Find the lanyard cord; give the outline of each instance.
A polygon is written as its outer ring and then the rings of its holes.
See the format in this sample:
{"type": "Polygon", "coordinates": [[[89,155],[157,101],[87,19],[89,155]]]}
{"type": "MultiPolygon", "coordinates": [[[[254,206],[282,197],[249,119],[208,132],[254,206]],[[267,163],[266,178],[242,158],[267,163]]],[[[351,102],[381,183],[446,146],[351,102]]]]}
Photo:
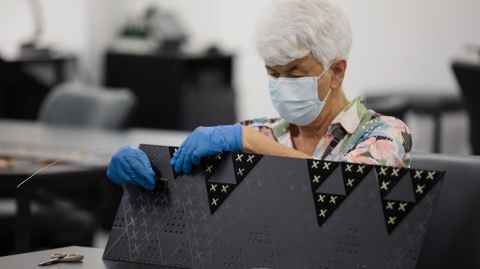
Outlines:
{"type": "Polygon", "coordinates": [[[340,142],[345,137],[347,133],[343,127],[339,124],[337,124],[334,126],[334,130],[332,131],[333,139],[326,149],[321,158],[321,160],[324,160],[336,147],[340,142]]]}

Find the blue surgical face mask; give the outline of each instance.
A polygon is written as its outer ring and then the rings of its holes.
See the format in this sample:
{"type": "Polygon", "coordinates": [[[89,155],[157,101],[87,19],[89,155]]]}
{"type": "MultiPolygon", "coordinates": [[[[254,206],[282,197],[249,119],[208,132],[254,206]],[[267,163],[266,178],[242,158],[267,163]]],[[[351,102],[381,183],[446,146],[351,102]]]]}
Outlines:
{"type": "Polygon", "coordinates": [[[281,77],[277,78],[271,77],[269,81],[269,86],[270,94],[273,105],[282,118],[288,122],[296,125],[303,126],[310,124],[319,116],[323,109],[330,94],[331,90],[327,93],[327,95],[323,101],[318,97],[318,82],[326,73],[330,69],[326,69],[319,77],[305,77],[295,78],[281,77]]]}

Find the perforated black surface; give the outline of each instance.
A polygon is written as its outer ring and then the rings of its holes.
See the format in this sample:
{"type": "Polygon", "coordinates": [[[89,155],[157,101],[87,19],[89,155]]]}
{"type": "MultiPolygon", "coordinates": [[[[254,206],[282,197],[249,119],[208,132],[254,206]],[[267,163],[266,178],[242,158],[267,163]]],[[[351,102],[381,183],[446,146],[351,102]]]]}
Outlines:
{"type": "Polygon", "coordinates": [[[120,205],[104,255],[105,259],[151,264],[181,268],[333,268],[337,269],[366,268],[391,268],[414,269],[436,197],[444,172],[411,170],[342,163],[292,159],[253,155],[244,153],[227,153],[207,159],[201,170],[192,176],[174,176],[169,163],[173,148],[144,145],[140,148],[146,152],[160,177],[169,179],[168,183],[151,192],[129,185],[120,205]],[[411,189],[395,194],[400,200],[390,200],[386,198],[396,184],[404,180],[411,180],[411,189]],[[343,185],[344,193],[330,192],[328,187],[334,183],[343,185]],[[382,183],[388,181],[392,184],[382,188],[382,183]],[[407,197],[416,197],[414,202],[408,201],[407,197]]]}

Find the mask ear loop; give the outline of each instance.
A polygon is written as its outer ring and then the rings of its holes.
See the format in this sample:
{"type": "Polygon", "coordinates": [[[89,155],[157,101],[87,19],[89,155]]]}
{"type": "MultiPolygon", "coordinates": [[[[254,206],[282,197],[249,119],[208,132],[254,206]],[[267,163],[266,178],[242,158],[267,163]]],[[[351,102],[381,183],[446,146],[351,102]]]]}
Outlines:
{"type": "MultiPolygon", "coordinates": [[[[329,67],[325,69],[317,78],[317,87],[318,89],[318,84],[319,80],[321,80],[327,73],[330,69],[333,64],[327,66],[329,67]]],[[[325,100],[321,100],[319,101],[323,102],[327,103],[326,102],[328,99],[332,91],[332,89],[330,88],[327,94],[324,99],[325,100]]],[[[320,95],[319,98],[320,99],[320,95]]]]}

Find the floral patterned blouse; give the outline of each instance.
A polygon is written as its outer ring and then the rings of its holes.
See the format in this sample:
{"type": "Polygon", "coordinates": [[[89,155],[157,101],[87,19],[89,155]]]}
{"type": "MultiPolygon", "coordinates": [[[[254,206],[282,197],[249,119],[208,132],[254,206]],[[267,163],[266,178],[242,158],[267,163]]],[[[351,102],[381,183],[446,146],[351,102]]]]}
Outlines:
{"type": "MultiPolygon", "coordinates": [[[[382,115],[366,108],[362,102],[362,98],[358,98],[353,101],[333,120],[326,133],[319,142],[313,154],[313,158],[322,159],[329,161],[347,161],[345,162],[402,167],[410,167],[411,162],[410,157],[410,153],[412,146],[412,138],[409,129],[405,123],[400,120],[393,117],[382,115]]],[[[296,131],[296,126],[290,124],[282,119],[268,119],[264,118],[242,122],[243,125],[253,127],[283,145],[290,147],[295,148],[292,140],[292,136],[296,131]]]]}

